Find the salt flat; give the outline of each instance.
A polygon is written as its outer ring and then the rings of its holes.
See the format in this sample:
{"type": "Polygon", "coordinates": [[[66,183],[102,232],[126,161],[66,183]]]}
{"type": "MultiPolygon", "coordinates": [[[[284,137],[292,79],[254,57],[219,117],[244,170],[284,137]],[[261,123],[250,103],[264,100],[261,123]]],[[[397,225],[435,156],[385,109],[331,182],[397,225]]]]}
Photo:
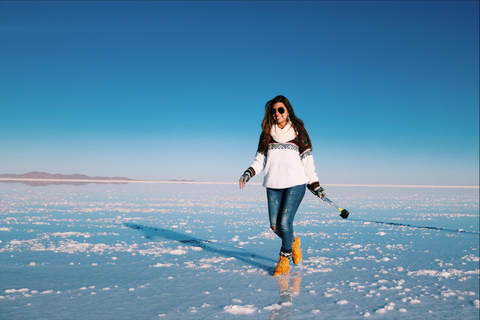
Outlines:
{"type": "Polygon", "coordinates": [[[271,276],[277,260],[280,242],[269,229],[264,188],[254,184],[240,191],[236,185],[176,183],[164,184],[117,184],[33,187],[17,183],[0,183],[0,313],[4,319],[238,319],[357,319],[361,318],[410,319],[479,319],[479,188],[437,188],[345,186],[328,186],[328,197],[352,213],[348,220],[342,220],[334,209],[308,193],[297,214],[295,226],[296,235],[302,238],[303,263],[292,268],[290,277],[276,279],[271,276]]]}

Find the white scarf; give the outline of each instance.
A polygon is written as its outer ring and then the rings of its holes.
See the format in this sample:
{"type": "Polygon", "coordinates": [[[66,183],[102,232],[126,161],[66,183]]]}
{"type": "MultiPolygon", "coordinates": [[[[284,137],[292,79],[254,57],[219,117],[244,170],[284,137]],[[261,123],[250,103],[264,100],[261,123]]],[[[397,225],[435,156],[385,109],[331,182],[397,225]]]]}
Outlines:
{"type": "Polygon", "coordinates": [[[277,124],[273,125],[271,129],[271,135],[274,140],[279,143],[285,143],[294,139],[297,135],[291,123],[291,121],[288,121],[284,128],[279,128],[277,124]]]}

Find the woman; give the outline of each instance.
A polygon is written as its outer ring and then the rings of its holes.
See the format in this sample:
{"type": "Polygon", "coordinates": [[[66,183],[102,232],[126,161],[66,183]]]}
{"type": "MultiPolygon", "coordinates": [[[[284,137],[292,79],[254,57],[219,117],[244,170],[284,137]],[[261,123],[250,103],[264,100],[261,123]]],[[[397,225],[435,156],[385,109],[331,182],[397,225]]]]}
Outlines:
{"type": "Polygon", "coordinates": [[[267,102],[265,109],[265,114],[262,124],[262,130],[255,159],[241,177],[239,183],[241,190],[249,180],[249,179],[264,170],[264,181],[263,185],[267,191],[269,217],[271,229],[283,240],[279,260],[273,276],[282,276],[290,271],[289,260],[292,256],[293,263],[298,264],[301,260],[300,239],[293,234],[293,223],[296,212],[305,194],[306,186],[317,196],[323,199],[326,195],[324,190],[320,185],[315,169],[313,157],[311,151],[311,144],[309,136],[304,127],[303,121],[296,117],[293,108],[286,97],[280,95],[267,102]]]}

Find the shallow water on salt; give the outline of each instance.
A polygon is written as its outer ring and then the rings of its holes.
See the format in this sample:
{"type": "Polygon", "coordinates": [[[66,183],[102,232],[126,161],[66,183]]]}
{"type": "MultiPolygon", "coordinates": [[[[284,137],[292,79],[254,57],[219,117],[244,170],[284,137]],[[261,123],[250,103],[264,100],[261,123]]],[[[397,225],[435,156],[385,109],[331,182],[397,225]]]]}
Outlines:
{"type": "Polygon", "coordinates": [[[307,193],[296,217],[295,232],[302,240],[303,263],[292,267],[290,277],[275,279],[271,274],[278,258],[280,242],[269,229],[266,210],[265,191],[260,185],[249,185],[241,191],[236,185],[158,184],[115,184],[75,186],[68,185],[36,187],[1,183],[0,188],[0,314],[7,319],[61,319],[70,318],[127,319],[140,317],[147,319],[249,318],[262,319],[356,319],[360,318],[443,319],[453,318],[479,319],[479,202],[478,189],[346,187],[327,187],[327,197],[352,213],[348,220],[341,219],[334,208],[307,193]]]}

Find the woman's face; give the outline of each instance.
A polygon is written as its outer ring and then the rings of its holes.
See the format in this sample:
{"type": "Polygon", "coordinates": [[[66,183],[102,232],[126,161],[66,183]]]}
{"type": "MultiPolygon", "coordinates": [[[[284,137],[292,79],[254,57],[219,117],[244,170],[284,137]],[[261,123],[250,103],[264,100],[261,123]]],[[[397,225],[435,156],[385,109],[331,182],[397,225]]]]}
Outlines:
{"type": "Polygon", "coordinates": [[[282,128],[287,124],[288,120],[288,111],[283,102],[278,102],[273,105],[272,110],[272,114],[279,127],[282,128]]]}

